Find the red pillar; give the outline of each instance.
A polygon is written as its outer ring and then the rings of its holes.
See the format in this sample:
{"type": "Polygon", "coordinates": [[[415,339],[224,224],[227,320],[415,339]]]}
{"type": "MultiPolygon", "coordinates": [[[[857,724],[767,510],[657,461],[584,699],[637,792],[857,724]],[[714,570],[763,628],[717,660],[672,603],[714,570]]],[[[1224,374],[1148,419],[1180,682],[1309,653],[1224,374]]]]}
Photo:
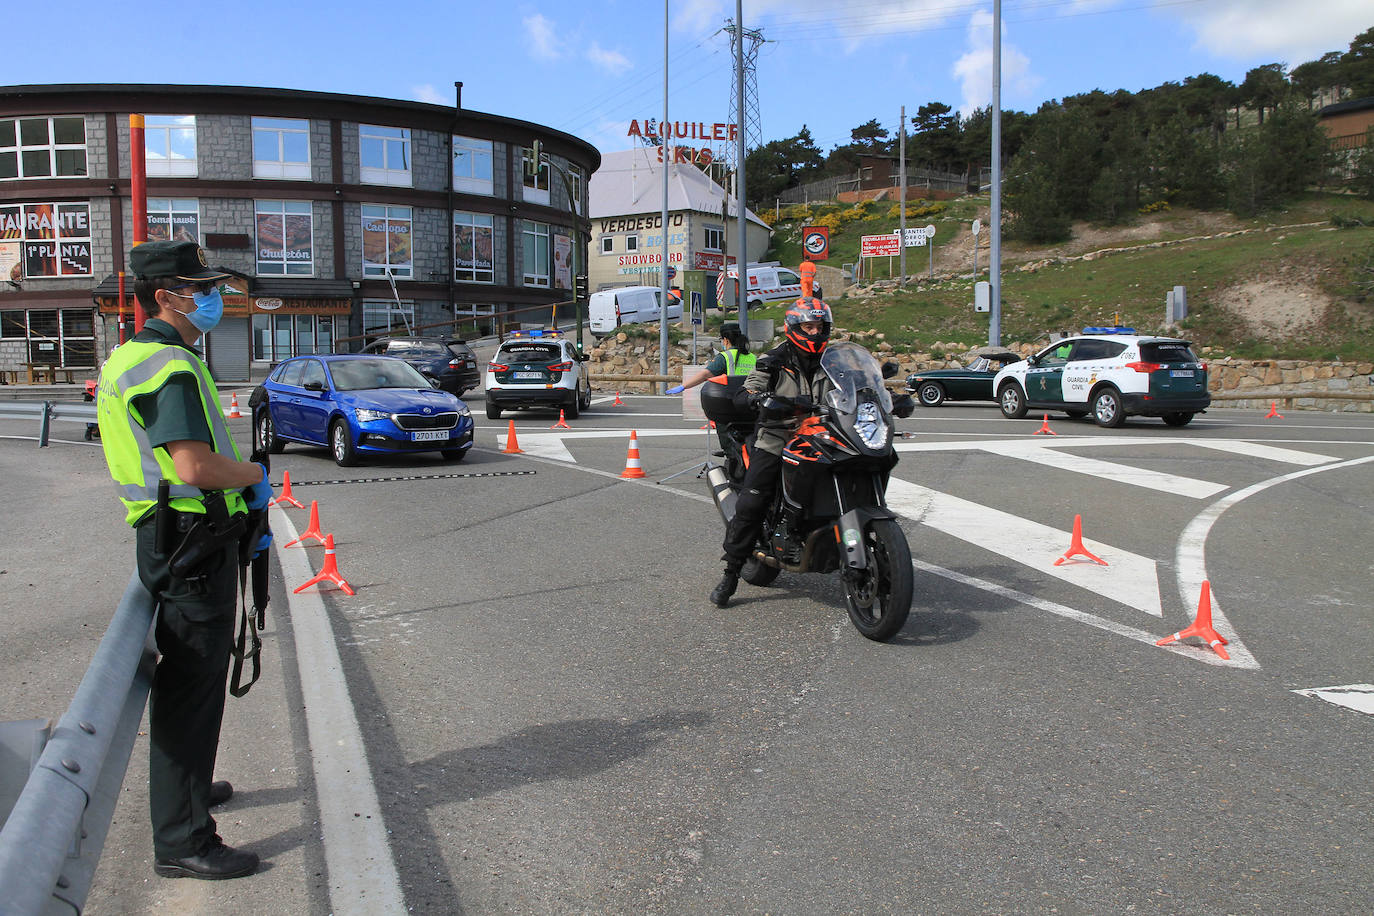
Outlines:
{"type": "MultiPolygon", "coordinates": [[[[144,117],[140,114],[130,114],[131,207],[132,229],[132,246],[135,247],[147,240],[146,154],[144,136],[144,117]]],[[[134,305],[135,331],[141,331],[146,318],[142,305],[135,299],[134,305]]]]}

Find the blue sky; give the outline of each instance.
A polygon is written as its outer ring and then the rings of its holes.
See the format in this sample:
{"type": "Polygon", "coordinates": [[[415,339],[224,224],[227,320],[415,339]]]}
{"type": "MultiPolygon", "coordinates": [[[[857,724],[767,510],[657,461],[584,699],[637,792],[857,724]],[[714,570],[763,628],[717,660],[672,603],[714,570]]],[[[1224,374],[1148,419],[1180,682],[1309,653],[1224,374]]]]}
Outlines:
{"type": "MultiPolygon", "coordinates": [[[[663,0],[515,1],[415,0],[404,3],[240,0],[233,4],[148,0],[134,7],[83,0],[14,4],[6,11],[7,32],[27,39],[8,43],[0,83],[134,82],[269,86],[453,103],[453,81],[462,80],[465,107],[546,124],[579,136],[607,152],[630,148],[629,121],[662,117],[665,28],[663,0]]],[[[922,103],[937,99],[963,111],[991,100],[991,0],[743,0],[744,27],[762,31],[757,70],[762,142],[794,136],[805,123],[823,152],[848,141],[850,129],[874,117],[895,132],[902,104],[910,117],[922,103]]],[[[1139,90],[1206,71],[1239,83],[1250,67],[1279,60],[1294,66],[1330,50],[1345,51],[1354,35],[1374,25],[1374,6],[1351,0],[1003,0],[1003,108],[1032,111],[1046,100],[1098,88],[1139,90]]],[[[730,42],[721,27],[735,14],[735,0],[668,0],[669,119],[706,122],[733,121],[730,42]]]]}

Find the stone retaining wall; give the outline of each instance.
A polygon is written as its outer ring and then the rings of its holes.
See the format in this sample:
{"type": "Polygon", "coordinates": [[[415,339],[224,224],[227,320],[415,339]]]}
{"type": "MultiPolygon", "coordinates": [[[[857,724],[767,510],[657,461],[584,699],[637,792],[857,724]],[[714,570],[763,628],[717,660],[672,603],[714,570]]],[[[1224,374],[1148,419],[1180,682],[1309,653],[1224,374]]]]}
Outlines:
{"type": "MultiPolygon", "coordinates": [[[[1313,362],[1293,360],[1244,360],[1217,355],[1205,347],[1200,355],[1209,363],[1209,389],[1219,397],[1214,407],[1267,407],[1277,399],[1291,406],[1337,411],[1374,412],[1374,363],[1313,362]],[[1253,392],[1254,398],[1237,397],[1253,392]]],[[[631,337],[622,332],[602,339],[590,352],[589,370],[598,389],[645,394],[662,388],[652,380],[660,371],[658,338],[631,337]],[[596,383],[596,376],[645,376],[645,381],[621,380],[596,383]]],[[[879,359],[897,361],[901,369],[890,383],[899,384],[912,372],[964,366],[969,360],[969,348],[953,343],[936,343],[929,352],[898,353],[876,332],[838,331],[835,339],[851,339],[871,349],[879,359]]],[[[676,382],[682,375],[681,367],[691,361],[691,340],[670,346],[668,375],[676,382]]],[[[711,357],[713,340],[699,334],[697,344],[697,363],[704,364],[711,357]]],[[[1025,345],[1016,349],[1027,355],[1035,348],[1025,345]]]]}

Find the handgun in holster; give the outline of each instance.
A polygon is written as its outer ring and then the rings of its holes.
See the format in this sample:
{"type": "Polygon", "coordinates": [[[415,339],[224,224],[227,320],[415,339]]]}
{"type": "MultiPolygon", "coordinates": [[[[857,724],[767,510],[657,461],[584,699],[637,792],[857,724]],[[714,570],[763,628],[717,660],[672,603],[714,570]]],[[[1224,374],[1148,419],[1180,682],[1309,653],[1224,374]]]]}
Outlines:
{"type": "MultiPolygon", "coordinates": [[[[193,519],[184,534],[180,544],[170,553],[169,570],[177,578],[193,578],[204,562],[231,544],[237,544],[243,536],[248,523],[243,514],[229,516],[222,491],[208,491],[202,500],[206,510],[202,516],[193,519]]],[[[164,512],[162,502],[162,481],[159,485],[159,500],[156,535],[160,538],[164,536],[164,527],[181,527],[173,524],[170,507],[164,512]]]]}

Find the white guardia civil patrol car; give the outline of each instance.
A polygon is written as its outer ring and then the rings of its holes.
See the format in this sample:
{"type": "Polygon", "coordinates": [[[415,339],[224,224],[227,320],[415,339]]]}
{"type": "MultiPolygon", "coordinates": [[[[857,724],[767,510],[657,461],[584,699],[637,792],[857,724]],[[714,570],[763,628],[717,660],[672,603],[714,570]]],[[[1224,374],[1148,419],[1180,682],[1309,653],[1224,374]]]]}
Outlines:
{"type": "Polygon", "coordinates": [[[1002,368],[993,379],[993,390],[1003,416],[1013,419],[1023,418],[1031,408],[1061,411],[1074,418],[1090,415],[1102,427],[1119,427],[1127,416],[1161,417],[1167,425],[1181,427],[1210,405],[1206,365],[1192,352],[1190,343],[1182,339],[1136,335],[1133,329],[1087,327],[1081,335],[1058,340],[1029,358],[1002,368]]]}

